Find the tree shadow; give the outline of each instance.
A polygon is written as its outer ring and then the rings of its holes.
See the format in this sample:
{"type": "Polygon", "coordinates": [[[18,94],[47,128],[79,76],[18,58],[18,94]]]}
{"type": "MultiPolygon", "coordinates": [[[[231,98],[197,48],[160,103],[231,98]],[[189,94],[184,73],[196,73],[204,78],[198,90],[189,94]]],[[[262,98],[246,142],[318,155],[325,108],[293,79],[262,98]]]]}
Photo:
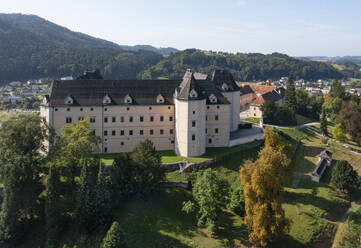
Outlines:
{"type": "Polygon", "coordinates": [[[287,234],[280,237],[270,244],[269,245],[268,247],[271,248],[301,248],[308,247],[308,246],[295,239],[291,236],[287,234]]]}
{"type": "Polygon", "coordinates": [[[235,220],[234,219],[236,216],[232,213],[229,211],[225,210],[220,213],[218,217],[219,217],[219,226],[216,234],[217,238],[221,239],[222,240],[227,240],[229,244],[234,245],[235,241],[239,241],[238,240],[242,243],[248,244],[247,240],[248,238],[248,230],[247,226],[243,222],[235,225],[235,220]]]}

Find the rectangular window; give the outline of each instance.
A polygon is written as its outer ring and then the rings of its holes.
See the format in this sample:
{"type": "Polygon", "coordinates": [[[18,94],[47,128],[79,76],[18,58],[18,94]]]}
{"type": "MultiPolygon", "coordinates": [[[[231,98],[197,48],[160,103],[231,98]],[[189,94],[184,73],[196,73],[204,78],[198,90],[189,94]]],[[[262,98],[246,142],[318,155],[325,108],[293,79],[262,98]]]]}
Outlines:
{"type": "Polygon", "coordinates": [[[140,135],[143,135],[144,134],[144,130],[140,130],[140,135]]]}
{"type": "Polygon", "coordinates": [[[174,132],[174,130],[172,129],[170,129],[170,134],[173,134],[174,132]]]}
{"type": "Polygon", "coordinates": [[[129,135],[133,135],[133,130],[129,130],[129,135]]]}
{"type": "Polygon", "coordinates": [[[172,122],[173,120],[173,116],[169,116],[169,121],[172,122]]]}
{"type": "Polygon", "coordinates": [[[108,121],[108,117],[104,117],[104,123],[107,123],[108,121]]]}
{"type": "Polygon", "coordinates": [[[116,131],[114,130],[112,130],[112,136],[115,136],[116,135],[116,131]]]}
{"type": "Polygon", "coordinates": [[[152,128],[150,131],[150,135],[153,135],[154,134],[154,130],[152,128]]]}
{"type": "Polygon", "coordinates": [[[174,144],[174,140],[171,140],[171,144],[174,144]]]}
{"type": "Polygon", "coordinates": [[[215,120],[218,120],[219,118],[217,114],[215,117],[215,120]]]}
{"type": "Polygon", "coordinates": [[[123,146],[124,146],[124,142],[121,142],[120,145],[123,146]]]}
{"type": "Polygon", "coordinates": [[[218,133],[218,128],[215,128],[215,133],[218,133]]]}
{"type": "Polygon", "coordinates": [[[125,135],[124,134],[124,130],[121,130],[120,133],[121,136],[125,135]]]}
{"type": "Polygon", "coordinates": [[[104,147],[104,153],[107,153],[108,152],[108,148],[106,147],[104,147]]]}
{"type": "Polygon", "coordinates": [[[193,133],[192,137],[192,141],[195,141],[195,135],[193,133]]]}
{"type": "Polygon", "coordinates": [[[108,131],[106,130],[104,130],[104,136],[107,136],[108,135],[108,131]]]}
{"type": "Polygon", "coordinates": [[[208,142],[209,143],[211,144],[212,143],[212,139],[209,139],[208,142]]]}
{"type": "Polygon", "coordinates": [[[122,115],[120,118],[120,122],[124,122],[124,117],[122,115]]]}
{"type": "Polygon", "coordinates": [[[69,123],[67,124],[72,123],[72,117],[66,117],[66,123],[69,123]]]}
{"type": "Polygon", "coordinates": [[[90,117],[89,119],[90,123],[95,123],[96,121],[96,117],[90,117]]]}
{"type": "Polygon", "coordinates": [[[195,127],[196,125],[196,121],[194,119],[192,122],[192,127],[195,127]]]}
{"type": "Polygon", "coordinates": [[[133,117],[131,115],[129,118],[129,122],[133,122],[133,117]]]}
{"type": "Polygon", "coordinates": [[[207,135],[207,129],[206,127],[205,132],[207,135]]]}
{"type": "Polygon", "coordinates": [[[78,119],[78,121],[84,120],[84,117],[83,116],[79,116],[78,119]]]}
{"type": "Polygon", "coordinates": [[[95,135],[96,135],[96,130],[92,130],[92,134],[95,135]]]}
{"type": "Polygon", "coordinates": [[[140,116],[140,122],[143,122],[144,121],[144,117],[142,116],[140,116]]]}
{"type": "Polygon", "coordinates": [[[154,121],[154,117],[152,116],[150,116],[150,121],[153,122],[154,121]]]}
{"type": "Polygon", "coordinates": [[[116,116],[115,118],[113,115],[112,120],[113,123],[116,122],[116,116]]]}
{"type": "Polygon", "coordinates": [[[162,129],[160,129],[160,135],[163,135],[164,134],[164,130],[162,129]]]}
{"type": "Polygon", "coordinates": [[[160,116],[160,121],[163,122],[164,120],[164,116],[160,116]]]}

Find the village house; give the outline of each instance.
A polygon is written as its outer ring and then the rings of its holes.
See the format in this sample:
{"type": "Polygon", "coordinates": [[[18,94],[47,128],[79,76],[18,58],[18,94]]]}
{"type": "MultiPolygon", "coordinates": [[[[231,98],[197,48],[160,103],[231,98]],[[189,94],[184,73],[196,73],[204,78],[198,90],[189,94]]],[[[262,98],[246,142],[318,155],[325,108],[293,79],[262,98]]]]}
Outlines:
{"type": "Polygon", "coordinates": [[[130,152],[138,145],[141,140],[149,139],[154,143],[156,150],[174,150],[180,156],[199,156],[205,153],[206,147],[225,147],[229,145],[230,139],[230,132],[238,129],[240,108],[240,91],[231,74],[225,70],[215,70],[211,77],[205,74],[195,73],[188,69],[184,75],[183,80],[115,80],[89,79],[86,75],[75,80],[56,80],[52,82],[49,91],[49,95],[45,96],[40,109],[41,116],[59,133],[64,125],[68,125],[87,118],[94,133],[103,139],[100,149],[104,153],[130,152]]]}
{"type": "Polygon", "coordinates": [[[246,112],[247,117],[251,117],[260,118],[262,117],[262,113],[261,108],[265,101],[273,101],[282,106],[284,102],[285,90],[283,87],[272,86],[266,85],[246,85],[241,87],[240,88],[240,105],[242,110],[246,112]]]}

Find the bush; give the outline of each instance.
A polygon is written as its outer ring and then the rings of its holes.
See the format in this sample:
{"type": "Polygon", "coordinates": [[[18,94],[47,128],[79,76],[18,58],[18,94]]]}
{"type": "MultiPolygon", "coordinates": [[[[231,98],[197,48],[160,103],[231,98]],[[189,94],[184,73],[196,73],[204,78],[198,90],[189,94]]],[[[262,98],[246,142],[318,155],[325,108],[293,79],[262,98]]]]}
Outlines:
{"type": "Polygon", "coordinates": [[[227,207],[228,208],[240,216],[244,216],[245,210],[244,200],[243,189],[243,185],[233,189],[231,192],[229,200],[227,207]]]}

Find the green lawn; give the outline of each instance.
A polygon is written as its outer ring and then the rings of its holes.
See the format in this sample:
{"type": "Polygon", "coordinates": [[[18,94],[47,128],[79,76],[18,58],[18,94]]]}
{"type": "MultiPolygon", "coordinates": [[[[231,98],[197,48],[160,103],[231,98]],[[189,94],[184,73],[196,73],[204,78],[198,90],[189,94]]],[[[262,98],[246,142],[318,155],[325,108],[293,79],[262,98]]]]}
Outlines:
{"type": "MultiPolygon", "coordinates": [[[[232,147],[207,148],[205,154],[199,157],[184,157],[176,155],[173,150],[161,151],[157,151],[161,156],[161,163],[169,163],[181,161],[186,161],[194,163],[202,162],[208,160],[212,159],[216,157],[221,157],[233,153],[244,150],[244,149],[256,147],[261,141],[254,141],[256,142],[251,142],[247,144],[244,144],[232,147]]],[[[101,158],[101,161],[105,164],[112,164],[114,159],[120,154],[115,153],[113,154],[102,154],[96,155],[101,158]]]]}
{"type": "Polygon", "coordinates": [[[297,114],[296,113],[296,117],[297,125],[301,125],[309,123],[316,122],[316,121],[310,118],[297,114]]]}
{"type": "Polygon", "coordinates": [[[260,118],[253,117],[249,117],[245,119],[246,121],[254,123],[259,123],[260,119],[260,118]]]}

